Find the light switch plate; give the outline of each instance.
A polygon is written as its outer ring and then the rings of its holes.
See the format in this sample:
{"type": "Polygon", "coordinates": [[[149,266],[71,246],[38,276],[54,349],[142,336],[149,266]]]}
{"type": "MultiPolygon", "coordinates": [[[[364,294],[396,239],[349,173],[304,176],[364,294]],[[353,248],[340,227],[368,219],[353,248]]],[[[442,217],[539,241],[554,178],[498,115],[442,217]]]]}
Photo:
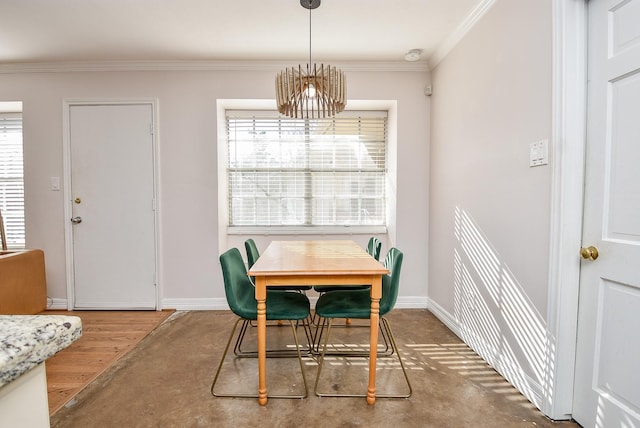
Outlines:
{"type": "Polygon", "coordinates": [[[54,191],[60,191],[60,177],[54,176],[52,176],[51,179],[51,190],[54,191]]]}
{"type": "Polygon", "coordinates": [[[540,140],[530,144],[530,167],[540,166],[548,164],[548,140],[540,140]]]}

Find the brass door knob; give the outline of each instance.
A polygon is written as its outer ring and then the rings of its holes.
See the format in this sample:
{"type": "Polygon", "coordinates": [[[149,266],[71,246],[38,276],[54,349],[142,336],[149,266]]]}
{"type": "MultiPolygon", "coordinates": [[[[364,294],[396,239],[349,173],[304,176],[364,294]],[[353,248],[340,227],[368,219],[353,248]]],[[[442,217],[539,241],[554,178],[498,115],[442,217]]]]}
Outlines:
{"type": "Polygon", "coordinates": [[[580,251],[582,258],[590,260],[595,260],[598,258],[599,254],[597,248],[593,246],[588,246],[590,247],[582,247],[580,251]]]}

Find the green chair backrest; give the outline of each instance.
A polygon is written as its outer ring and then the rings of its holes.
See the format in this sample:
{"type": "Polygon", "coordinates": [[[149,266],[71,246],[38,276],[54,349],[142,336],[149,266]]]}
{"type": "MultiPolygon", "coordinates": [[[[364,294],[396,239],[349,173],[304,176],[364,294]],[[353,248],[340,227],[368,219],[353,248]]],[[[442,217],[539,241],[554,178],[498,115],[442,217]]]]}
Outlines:
{"type": "Polygon", "coordinates": [[[259,251],[253,239],[249,238],[244,242],[246,252],[248,265],[249,269],[253,266],[259,257],[259,251]]]}
{"type": "Polygon", "coordinates": [[[398,295],[400,274],[403,258],[403,253],[395,247],[389,249],[383,264],[390,272],[387,274],[382,276],[382,297],[380,303],[380,316],[383,316],[394,308],[398,295]]]}
{"type": "Polygon", "coordinates": [[[377,260],[379,260],[380,256],[382,242],[379,239],[375,237],[371,237],[368,242],[367,248],[367,252],[377,260]]]}
{"type": "Polygon", "coordinates": [[[256,319],[257,315],[257,303],[255,299],[255,289],[247,273],[240,251],[236,248],[232,248],[224,253],[220,257],[220,261],[222,269],[226,299],[229,306],[233,313],[242,318],[251,319],[256,319]]]}
{"type": "MultiPolygon", "coordinates": [[[[248,269],[250,269],[255,263],[259,257],[259,251],[253,239],[249,238],[244,242],[247,258],[248,269]]],[[[251,276],[251,280],[254,285],[255,283],[255,277],[251,276]]]]}

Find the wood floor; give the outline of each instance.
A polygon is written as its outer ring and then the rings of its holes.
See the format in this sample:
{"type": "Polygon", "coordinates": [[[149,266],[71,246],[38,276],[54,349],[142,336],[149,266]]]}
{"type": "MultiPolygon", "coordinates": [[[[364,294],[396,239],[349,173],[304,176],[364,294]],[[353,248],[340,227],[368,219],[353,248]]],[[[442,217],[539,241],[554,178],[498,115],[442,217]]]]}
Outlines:
{"type": "Polygon", "coordinates": [[[46,311],[41,314],[53,315],[58,314],[78,316],[82,319],[83,331],[82,337],[70,346],[47,360],[45,364],[48,390],[49,411],[51,416],[66,404],[79,392],[109,367],[133,348],[140,341],[175,311],[46,311]]]}

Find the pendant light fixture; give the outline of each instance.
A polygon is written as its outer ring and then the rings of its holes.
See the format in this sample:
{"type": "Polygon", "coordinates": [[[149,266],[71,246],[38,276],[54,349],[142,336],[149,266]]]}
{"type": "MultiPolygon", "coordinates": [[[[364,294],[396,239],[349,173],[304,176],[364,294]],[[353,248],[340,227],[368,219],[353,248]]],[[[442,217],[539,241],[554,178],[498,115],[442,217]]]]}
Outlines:
{"type": "Polygon", "coordinates": [[[304,67],[300,65],[284,69],[278,73],[275,80],[277,105],[280,113],[292,118],[322,118],[331,117],[344,110],[346,103],[346,81],[343,71],[334,66],[311,64],[311,10],[320,6],[321,0],[300,0],[301,6],[309,10],[309,63],[304,67]]]}

